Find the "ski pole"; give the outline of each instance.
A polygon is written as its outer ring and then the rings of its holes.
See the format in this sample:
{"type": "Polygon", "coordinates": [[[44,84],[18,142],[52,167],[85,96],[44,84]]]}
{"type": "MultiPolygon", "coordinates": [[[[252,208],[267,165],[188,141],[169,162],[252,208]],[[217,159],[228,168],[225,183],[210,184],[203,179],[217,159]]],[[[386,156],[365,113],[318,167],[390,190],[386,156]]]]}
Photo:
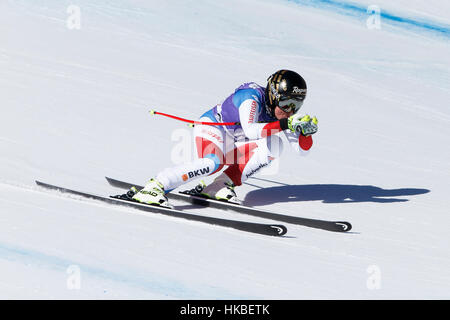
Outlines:
{"type": "Polygon", "coordinates": [[[150,114],[155,115],[160,115],[171,118],[177,120],[189,123],[189,126],[192,127],[197,124],[198,125],[206,125],[221,126],[236,125],[240,123],[238,122],[207,122],[197,121],[191,120],[168,114],[155,111],[156,110],[152,110],[151,109],[150,114]]]}

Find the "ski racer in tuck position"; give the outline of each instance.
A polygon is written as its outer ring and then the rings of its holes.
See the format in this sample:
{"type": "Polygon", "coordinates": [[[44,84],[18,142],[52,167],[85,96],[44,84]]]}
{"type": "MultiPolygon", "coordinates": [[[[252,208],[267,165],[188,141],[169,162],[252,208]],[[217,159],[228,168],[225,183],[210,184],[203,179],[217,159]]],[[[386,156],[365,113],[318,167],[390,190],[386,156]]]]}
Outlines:
{"type": "Polygon", "coordinates": [[[298,113],[308,92],[305,80],[296,72],[288,70],[279,70],[270,76],[267,81],[267,86],[263,87],[255,83],[245,83],[240,86],[221,104],[217,105],[203,114],[198,121],[219,123],[224,122],[233,122],[233,125],[220,126],[212,125],[196,125],[193,129],[198,158],[191,162],[165,169],[149,180],[145,187],[139,191],[134,190],[132,194],[132,200],[147,204],[163,206],[170,206],[166,194],[179,186],[199,178],[218,173],[225,168],[209,185],[200,184],[195,188],[200,196],[220,200],[239,203],[235,191],[235,186],[239,186],[252,175],[267,165],[282,153],[282,142],[277,133],[283,132],[289,143],[299,154],[306,154],[313,144],[311,135],[318,131],[318,118],[298,113]]]}

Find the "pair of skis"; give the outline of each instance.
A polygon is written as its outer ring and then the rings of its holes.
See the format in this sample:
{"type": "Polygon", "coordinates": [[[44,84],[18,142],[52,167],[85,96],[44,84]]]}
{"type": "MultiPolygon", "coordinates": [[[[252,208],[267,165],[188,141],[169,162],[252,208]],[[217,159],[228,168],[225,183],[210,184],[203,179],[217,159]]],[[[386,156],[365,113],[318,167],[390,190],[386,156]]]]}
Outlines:
{"type": "MultiPolygon", "coordinates": [[[[264,224],[211,217],[189,213],[179,210],[157,206],[144,204],[114,197],[106,197],[86,192],[78,191],[38,181],[36,181],[37,185],[45,188],[96,200],[116,205],[125,206],[152,213],[156,213],[184,219],[206,223],[264,235],[277,236],[281,236],[287,233],[287,229],[284,225],[276,224],[264,224]]],[[[348,232],[352,227],[350,223],[342,221],[328,221],[296,217],[274,213],[267,211],[241,205],[189,195],[187,191],[179,193],[168,193],[170,199],[185,201],[196,205],[205,206],[218,209],[224,209],[259,217],[294,224],[315,228],[338,232],[348,232]]],[[[120,188],[128,189],[134,186],[139,189],[143,187],[141,186],[107,177],[106,178],[110,185],[120,188]]]]}

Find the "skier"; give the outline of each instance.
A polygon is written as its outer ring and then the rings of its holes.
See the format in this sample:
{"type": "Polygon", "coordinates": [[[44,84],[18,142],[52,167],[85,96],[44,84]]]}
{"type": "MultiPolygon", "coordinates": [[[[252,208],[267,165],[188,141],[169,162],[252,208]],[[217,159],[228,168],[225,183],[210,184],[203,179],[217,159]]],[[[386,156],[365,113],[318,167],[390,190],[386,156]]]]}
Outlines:
{"type": "Polygon", "coordinates": [[[267,165],[282,153],[282,142],[276,133],[283,132],[291,145],[297,152],[304,154],[312,147],[312,135],[318,131],[318,121],[316,117],[312,118],[308,115],[300,115],[298,112],[306,97],[307,89],[306,82],[298,73],[288,70],[279,70],[270,76],[267,81],[267,86],[263,87],[255,83],[245,83],[237,88],[223,103],[216,106],[203,114],[198,121],[207,122],[232,122],[236,124],[227,126],[197,125],[193,128],[198,158],[192,162],[165,169],[149,180],[142,190],[131,193],[133,200],[143,203],[162,206],[170,206],[166,194],[176,188],[193,180],[220,172],[225,167],[224,171],[214,179],[212,183],[206,186],[202,183],[195,188],[204,197],[232,202],[239,203],[234,188],[267,165]]]}

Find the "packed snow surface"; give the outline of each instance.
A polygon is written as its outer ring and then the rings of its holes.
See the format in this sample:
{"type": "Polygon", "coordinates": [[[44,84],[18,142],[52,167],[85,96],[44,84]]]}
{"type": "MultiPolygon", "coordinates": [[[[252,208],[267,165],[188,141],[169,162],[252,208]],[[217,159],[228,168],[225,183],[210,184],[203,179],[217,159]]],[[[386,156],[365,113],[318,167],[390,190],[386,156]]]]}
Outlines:
{"type": "MultiPolygon", "coordinates": [[[[0,299],[430,299],[450,299],[450,195],[450,46],[450,4],[445,1],[377,1],[375,10],[370,1],[292,1],[272,0],[224,1],[8,0],[0,1],[0,299]],[[308,83],[308,96],[302,111],[319,117],[319,129],[309,156],[301,157],[286,148],[275,169],[260,173],[237,190],[239,197],[250,205],[289,215],[319,219],[351,221],[354,229],[349,233],[336,233],[289,224],[287,236],[275,238],[143,212],[41,189],[35,185],[35,179],[106,196],[123,191],[107,185],[104,175],[142,185],[160,170],[194,156],[175,152],[184,137],[190,143],[191,129],[181,122],[148,114],[152,109],[194,119],[229,95],[241,83],[251,81],[264,85],[268,75],[283,67],[301,73],[308,83]]],[[[193,213],[268,224],[268,220],[235,213],[174,203],[193,213]]]]}

